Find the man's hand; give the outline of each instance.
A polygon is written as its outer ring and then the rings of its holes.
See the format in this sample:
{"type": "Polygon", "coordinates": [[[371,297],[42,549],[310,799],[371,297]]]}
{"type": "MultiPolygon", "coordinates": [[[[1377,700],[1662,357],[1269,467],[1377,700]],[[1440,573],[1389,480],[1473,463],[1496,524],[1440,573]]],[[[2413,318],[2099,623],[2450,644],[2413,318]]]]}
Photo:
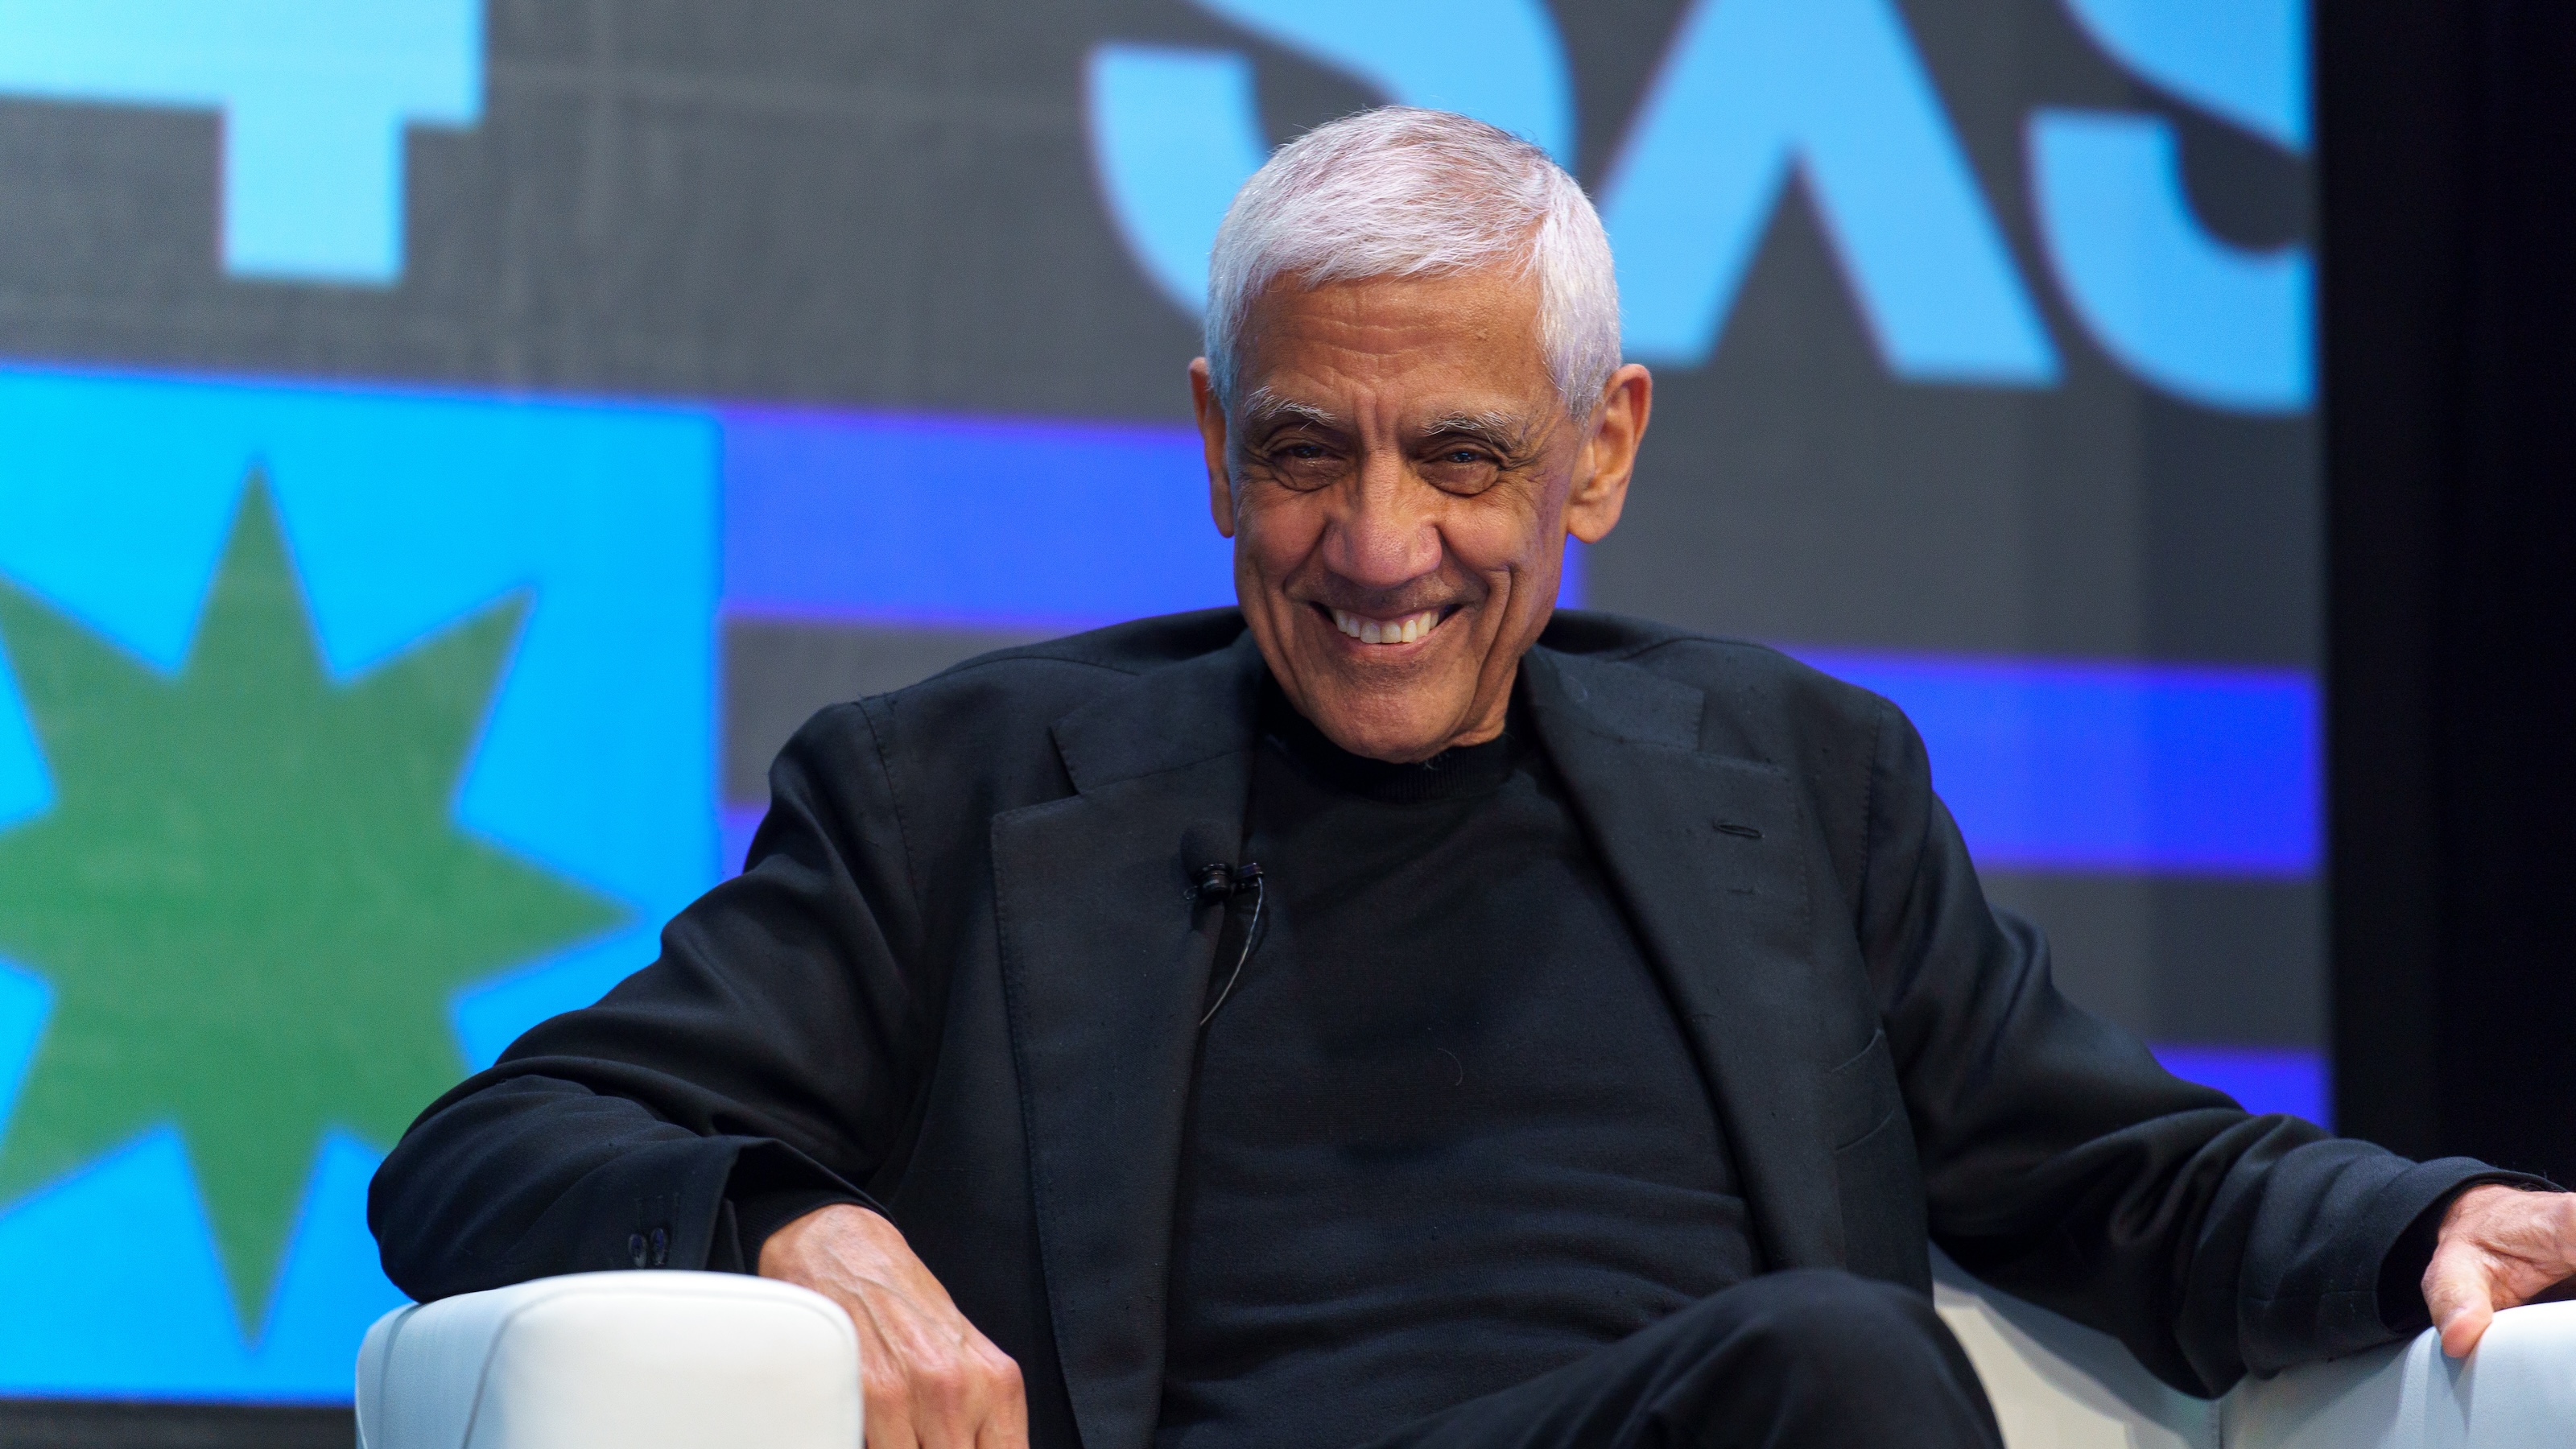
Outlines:
{"type": "Polygon", "coordinates": [[[771,1234],[759,1253],[759,1274],[813,1289],[838,1302],[856,1326],[860,1349],[867,1449],[1027,1449],[1026,1405],[1019,1367],[970,1324],[892,1224],[877,1213],[845,1204],[818,1209],[771,1234]]]}
{"type": "Polygon", "coordinates": [[[2422,1292],[2447,1356],[2465,1357],[2485,1332],[2495,1312],[2525,1303],[2576,1273],[2576,1194],[2526,1191],[2497,1183],[2473,1187],[2453,1202],[2441,1223],[2436,1248],[2422,1280],[2422,1292]]]}

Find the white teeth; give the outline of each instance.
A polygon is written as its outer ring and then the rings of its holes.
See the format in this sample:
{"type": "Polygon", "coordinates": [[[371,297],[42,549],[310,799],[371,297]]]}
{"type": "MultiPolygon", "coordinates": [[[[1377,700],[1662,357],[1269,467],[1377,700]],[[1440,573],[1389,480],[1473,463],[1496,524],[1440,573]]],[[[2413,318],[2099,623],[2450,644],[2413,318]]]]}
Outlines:
{"type": "Polygon", "coordinates": [[[1438,624],[1438,611],[1423,611],[1392,621],[1377,621],[1334,608],[1329,612],[1338,631],[1367,644],[1394,644],[1414,642],[1431,632],[1438,624]]]}

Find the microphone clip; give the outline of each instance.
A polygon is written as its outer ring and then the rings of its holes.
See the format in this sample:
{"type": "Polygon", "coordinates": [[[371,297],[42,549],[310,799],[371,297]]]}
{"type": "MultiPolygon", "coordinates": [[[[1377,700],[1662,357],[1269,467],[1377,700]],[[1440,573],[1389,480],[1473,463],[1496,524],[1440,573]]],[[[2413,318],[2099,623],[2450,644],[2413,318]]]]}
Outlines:
{"type": "Polygon", "coordinates": [[[1220,903],[1259,888],[1263,874],[1261,866],[1256,862],[1247,862],[1237,867],[1219,862],[1212,862],[1199,868],[1191,892],[1202,905],[1220,903]]]}

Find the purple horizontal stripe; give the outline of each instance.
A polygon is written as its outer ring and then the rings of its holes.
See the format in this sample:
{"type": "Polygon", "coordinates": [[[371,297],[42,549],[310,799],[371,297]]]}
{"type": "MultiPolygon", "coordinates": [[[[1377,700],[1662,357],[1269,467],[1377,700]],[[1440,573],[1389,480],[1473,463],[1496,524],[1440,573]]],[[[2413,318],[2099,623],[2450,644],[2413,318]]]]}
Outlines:
{"type": "MultiPolygon", "coordinates": [[[[1231,549],[1208,520],[1201,443],[1187,427],[723,408],[725,608],[736,615],[1019,628],[1077,628],[1232,600],[1231,549]]],[[[1806,656],[1828,670],[1894,698],[1925,734],[1938,784],[1981,865],[1997,869],[2305,878],[2318,859],[2320,771],[2314,683],[2295,672],[1830,652],[1806,656]]],[[[1579,596],[1580,556],[1570,561],[1567,598],[1579,596]]]]}
{"type": "Polygon", "coordinates": [[[720,844],[720,873],[725,879],[740,874],[744,867],[749,846],[766,812],[766,805],[728,806],[719,810],[718,829],[720,844]]]}
{"type": "Polygon", "coordinates": [[[2303,672],[2101,663],[2082,664],[1799,651],[1819,668],[1887,696],[1906,712],[1925,738],[1936,784],[1982,867],[2011,870],[2132,872],[2302,878],[2315,872],[2319,856],[2322,772],[2316,684],[2303,672]]]}
{"type": "Polygon", "coordinates": [[[1200,440],[1190,428],[726,408],[722,413],[726,517],[725,594],[728,612],[751,615],[1070,629],[1233,601],[1230,548],[1211,523],[1200,440]]]}
{"type": "Polygon", "coordinates": [[[2224,1091],[2248,1110],[2258,1114],[2287,1113],[2332,1129],[2330,1076],[2324,1056],[2316,1051],[2276,1048],[2162,1044],[2151,1048],[2160,1062],[2176,1076],[2224,1091]]]}
{"type": "MultiPolygon", "coordinates": [[[[1230,544],[1213,528],[1200,438],[1190,428],[736,408],[723,410],[727,612],[740,616],[1072,630],[1154,614],[1234,602],[1230,544]]],[[[1583,548],[1569,544],[1559,596],[1570,607],[1582,599],[1583,548]]]]}

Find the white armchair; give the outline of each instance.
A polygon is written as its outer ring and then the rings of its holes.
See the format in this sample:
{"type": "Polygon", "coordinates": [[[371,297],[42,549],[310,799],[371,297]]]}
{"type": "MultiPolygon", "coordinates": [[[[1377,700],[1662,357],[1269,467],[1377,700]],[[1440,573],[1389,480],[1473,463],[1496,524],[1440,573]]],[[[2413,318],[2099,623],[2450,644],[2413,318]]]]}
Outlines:
{"type": "Polygon", "coordinates": [[[629,1271],[565,1276],[398,1309],[376,1322],[363,1341],[357,1369],[356,1404],[360,1449],[856,1449],[863,1428],[855,1331],[838,1306],[808,1290],[764,1279],[724,1273],[629,1271]]]}
{"type": "MultiPolygon", "coordinates": [[[[853,1330],[823,1297],[772,1281],[711,1273],[619,1272],[563,1277],[396,1310],[369,1331],[358,1364],[357,1402],[360,1449],[855,1449],[863,1423],[853,1330]]],[[[1937,1306],[1964,1343],[1995,1403],[2010,1449],[2536,1449],[2576,1442],[2576,1302],[2504,1313],[2465,1365],[2444,1360],[2430,1332],[2413,1342],[2243,1385],[2215,1404],[2181,1395],[2153,1379],[2113,1340],[1976,1284],[1945,1262],[1937,1264],[1937,1306]]]]}
{"type": "Polygon", "coordinates": [[[2410,1342],[2301,1368],[2270,1379],[2248,1379],[2214,1403],[2179,1393],[2150,1376],[2114,1339],[1983,1286],[1935,1254],[1936,1306],[1964,1345],[1995,1406],[2009,1449],[2532,1449],[2576,1443],[2576,1302],[2528,1307],[2500,1314],[2471,1358],[2458,1364],[2445,1358],[2429,1329],[2410,1342]]]}

